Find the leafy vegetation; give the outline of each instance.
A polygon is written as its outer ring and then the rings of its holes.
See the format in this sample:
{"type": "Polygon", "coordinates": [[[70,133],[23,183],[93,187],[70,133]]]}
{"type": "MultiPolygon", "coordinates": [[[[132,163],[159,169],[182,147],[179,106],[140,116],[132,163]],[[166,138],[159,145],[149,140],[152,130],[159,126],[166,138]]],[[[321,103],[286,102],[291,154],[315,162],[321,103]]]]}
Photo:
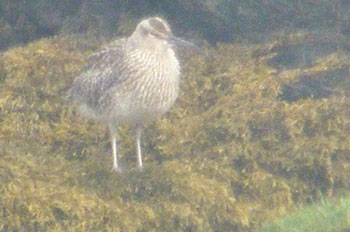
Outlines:
{"type": "Polygon", "coordinates": [[[341,51],[323,54],[301,68],[278,68],[268,63],[287,46],[296,46],[309,37],[301,33],[282,36],[268,43],[251,46],[244,44],[219,44],[214,48],[210,47],[204,48],[210,55],[209,59],[191,54],[182,54],[183,78],[180,98],[169,114],[147,127],[144,135],[145,168],[142,173],[134,170],[135,158],[131,136],[125,127],[121,128],[121,163],[128,171],[121,175],[112,172],[109,137],[105,127],[83,119],[77,115],[70,102],[66,102],[64,97],[67,90],[88,56],[103,44],[99,39],[68,37],[63,35],[41,40],[3,52],[0,59],[0,182],[0,230],[56,231],[251,231],[267,220],[272,220],[285,215],[295,206],[307,201],[317,201],[322,195],[330,196],[335,192],[349,191],[350,185],[350,140],[349,57],[341,51]],[[307,89],[298,89],[298,82],[322,78],[322,83],[326,83],[328,94],[315,95],[310,84],[307,89]],[[291,96],[287,88],[303,92],[291,96]]]}

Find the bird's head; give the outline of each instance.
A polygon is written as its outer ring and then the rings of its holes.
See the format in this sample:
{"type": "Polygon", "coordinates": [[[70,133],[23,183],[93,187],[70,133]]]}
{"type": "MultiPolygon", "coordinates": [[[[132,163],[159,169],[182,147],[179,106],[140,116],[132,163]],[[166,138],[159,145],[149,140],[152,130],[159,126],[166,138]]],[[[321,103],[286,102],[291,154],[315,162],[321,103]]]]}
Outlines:
{"type": "Polygon", "coordinates": [[[139,23],[131,37],[134,41],[140,45],[148,47],[164,47],[169,48],[173,46],[194,47],[194,45],[186,41],[176,37],[172,33],[169,24],[164,20],[160,18],[156,17],[152,17],[144,20],[139,23]]]}

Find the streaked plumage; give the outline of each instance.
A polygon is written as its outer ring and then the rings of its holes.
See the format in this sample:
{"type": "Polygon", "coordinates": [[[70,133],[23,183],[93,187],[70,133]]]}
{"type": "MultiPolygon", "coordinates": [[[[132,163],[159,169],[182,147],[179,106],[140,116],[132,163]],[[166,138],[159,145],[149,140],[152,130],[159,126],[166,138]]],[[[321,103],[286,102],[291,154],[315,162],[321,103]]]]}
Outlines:
{"type": "Polygon", "coordinates": [[[145,123],[153,120],[167,112],[174,103],[178,95],[179,88],[180,68],[179,63],[172,48],[175,45],[192,46],[187,42],[173,37],[169,25],[163,20],[156,17],[152,17],[140,22],[132,35],[125,39],[120,39],[113,42],[104,47],[98,52],[90,57],[81,74],[77,77],[68,93],[70,99],[77,104],[82,115],[89,118],[108,124],[111,134],[114,159],[113,170],[120,170],[117,161],[116,140],[117,126],[122,123],[126,123],[136,128],[136,147],[138,155],[139,167],[142,167],[142,162],[140,142],[141,129],[145,123]]]}

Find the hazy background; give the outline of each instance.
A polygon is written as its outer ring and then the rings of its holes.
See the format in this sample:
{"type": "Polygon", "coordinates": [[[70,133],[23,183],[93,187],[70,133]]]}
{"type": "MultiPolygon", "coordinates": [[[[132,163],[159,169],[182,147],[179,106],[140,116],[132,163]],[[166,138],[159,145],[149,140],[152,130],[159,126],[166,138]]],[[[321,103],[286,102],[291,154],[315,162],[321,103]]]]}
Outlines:
{"type": "Polygon", "coordinates": [[[97,33],[101,36],[117,36],[128,32],[127,25],[148,16],[155,15],[162,16],[168,20],[177,34],[183,34],[189,37],[198,36],[212,43],[221,42],[232,42],[244,39],[250,42],[260,42],[270,38],[273,33],[284,31],[306,30],[316,32],[321,32],[324,40],[329,40],[341,47],[348,47],[346,40],[350,32],[350,24],[349,17],[350,1],[346,0],[325,1],[307,0],[298,0],[294,1],[280,0],[255,1],[249,0],[219,0],[215,1],[205,0],[149,1],[134,1],[102,0],[98,1],[78,0],[55,0],[51,1],[37,0],[30,1],[20,0],[1,0],[0,5],[0,48],[4,49],[19,43],[25,43],[43,37],[51,36],[60,33],[97,33]]]}
{"type": "Polygon", "coordinates": [[[241,0],[114,1],[110,0],[0,0],[0,231],[254,231],[272,232],[309,231],[346,232],[350,227],[350,74],[350,1],[340,0],[267,0],[263,1],[241,0]],[[174,106],[165,116],[146,126],[142,137],[145,169],[141,172],[134,171],[135,155],[132,133],[126,127],[120,127],[120,163],[126,171],[121,175],[111,171],[112,160],[108,130],[104,126],[80,117],[70,102],[65,100],[67,90],[90,56],[104,44],[119,37],[129,36],[142,18],[157,15],[169,21],[174,34],[198,45],[208,57],[177,49],[182,69],[180,95],[174,106]]]}

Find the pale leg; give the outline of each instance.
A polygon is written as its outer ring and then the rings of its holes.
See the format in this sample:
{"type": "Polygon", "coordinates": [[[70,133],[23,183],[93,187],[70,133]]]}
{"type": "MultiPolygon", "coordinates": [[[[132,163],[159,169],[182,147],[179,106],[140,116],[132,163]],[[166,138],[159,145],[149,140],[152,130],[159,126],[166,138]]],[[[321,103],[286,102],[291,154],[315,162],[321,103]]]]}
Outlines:
{"type": "Polygon", "coordinates": [[[113,155],[113,170],[116,171],[120,171],[118,165],[118,160],[117,149],[116,142],[117,144],[116,136],[114,135],[112,135],[111,142],[112,149],[113,155]]]}
{"type": "Polygon", "coordinates": [[[142,169],[142,161],[141,144],[141,136],[142,128],[140,127],[136,127],[136,131],[135,136],[136,146],[137,156],[138,160],[139,168],[142,169]]]}
{"type": "Polygon", "coordinates": [[[113,171],[121,172],[121,170],[118,165],[118,159],[117,142],[116,129],[114,125],[110,124],[109,127],[111,135],[111,144],[113,156],[113,171]]]}

